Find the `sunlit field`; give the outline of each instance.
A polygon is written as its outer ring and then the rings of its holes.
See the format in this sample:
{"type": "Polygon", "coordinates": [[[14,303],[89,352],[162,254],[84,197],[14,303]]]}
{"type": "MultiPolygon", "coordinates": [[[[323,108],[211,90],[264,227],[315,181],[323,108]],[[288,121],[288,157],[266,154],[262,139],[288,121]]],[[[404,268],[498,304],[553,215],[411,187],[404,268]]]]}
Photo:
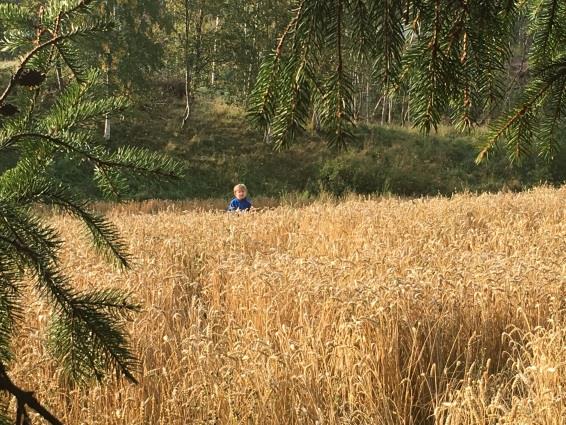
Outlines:
{"type": "Polygon", "coordinates": [[[138,386],[111,377],[104,385],[93,384],[83,388],[69,386],[55,363],[49,360],[41,344],[45,335],[35,330],[50,320],[44,305],[34,301],[26,314],[28,326],[22,328],[12,375],[19,386],[37,389],[36,396],[67,424],[394,424],[405,425],[566,424],[566,188],[555,190],[543,188],[524,193],[404,200],[393,198],[322,200],[309,205],[272,207],[248,214],[229,214],[218,211],[200,211],[174,204],[150,214],[132,204],[107,211],[123,234],[134,257],[134,269],[126,272],[114,269],[93,253],[80,225],[70,217],[50,217],[68,243],[61,261],[78,288],[115,287],[130,291],[143,306],[129,327],[139,361],[138,386]]]}

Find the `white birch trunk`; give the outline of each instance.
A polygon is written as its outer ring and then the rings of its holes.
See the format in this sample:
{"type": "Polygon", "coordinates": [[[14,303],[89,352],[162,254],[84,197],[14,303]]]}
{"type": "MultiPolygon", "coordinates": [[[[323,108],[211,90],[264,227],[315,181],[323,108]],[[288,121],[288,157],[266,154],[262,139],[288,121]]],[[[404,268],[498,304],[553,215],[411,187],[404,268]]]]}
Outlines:
{"type": "Polygon", "coordinates": [[[215,28],[214,32],[215,32],[214,38],[213,49],[213,54],[211,70],[211,86],[215,86],[216,61],[217,45],[217,36],[216,34],[218,30],[219,24],[219,18],[217,15],[215,22],[215,28]]]}

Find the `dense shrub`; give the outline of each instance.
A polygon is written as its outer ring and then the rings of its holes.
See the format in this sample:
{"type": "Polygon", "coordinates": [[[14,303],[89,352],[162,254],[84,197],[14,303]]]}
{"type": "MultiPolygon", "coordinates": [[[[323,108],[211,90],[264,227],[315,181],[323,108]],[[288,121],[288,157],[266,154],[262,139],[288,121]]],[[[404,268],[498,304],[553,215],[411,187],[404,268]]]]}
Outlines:
{"type": "Polygon", "coordinates": [[[446,195],[467,190],[477,192],[505,190],[519,190],[543,183],[560,184],[566,180],[566,152],[562,151],[549,163],[539,158],[532,158],[521,164],[511,165],[503,152],[496,152],[490,160],[479,165],[475,165],[476,150],[473,138],[452,136],[438,137],[425,137],[406,131],[379,128],[367,134],[364,145],[336,155],[332,158],[321,161],[318,174],[319,185],[323,190],[336,195],[341,195],[346,192],[363,193],[390,193],[403,196],[446,195]]]}

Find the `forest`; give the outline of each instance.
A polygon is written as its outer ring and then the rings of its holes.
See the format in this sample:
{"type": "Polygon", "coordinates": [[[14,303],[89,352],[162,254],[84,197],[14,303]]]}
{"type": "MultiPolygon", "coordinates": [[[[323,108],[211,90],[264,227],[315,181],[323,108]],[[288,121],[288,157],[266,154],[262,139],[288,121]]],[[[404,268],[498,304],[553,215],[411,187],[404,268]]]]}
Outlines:
{"type": "MultiPolygon", "coordinates": [[[[464,9],[456,1],[440,8],[438,36],[430,25],[434,18],[435,2],[344,1],[339,55],[335,51],[335,11],[329,2],[307,2],[304,7],[292,1],[147,1],[108,1],[96,7],[97,19],[113,25],[93,38],[81,37],[58,47],[51,71],[46,73],[45,95],[55,97],[86,69],[98,68],[106,96],[120,97],[129,104],[98,124],[98,137],[113,149],[132,144],[170,154],[187,167],[180,184],[154,187],[132,180],[120,191],[125,198],[144,199],[157,197],[170,199],[226,197],[234,181],[248,181],[255,196],[279,197],[293,192],[308,197],[322,193],[389,193],[406,196],[433,195],[469,191],[519,190],[541,184],[559,184],[566,179],[563,121],[562,21],[563,5],[559,2],[472,2],[464,9]],[[433,36],[438,38],[439,56],[433,59],[429,48],[433,36]],[[540,96],[537,91],[552,77],[549,70],[557,70],[556,78],[540,96]],[[336,56],[341,58],[343,73],[334,73],[336,56]],[[333,109],[338,104],[346,106],[339,121],[332,119],[340,113],[333,109]],[[490,157],[476,165],[477,155],[490,157]],[[511,122],[497,138],[492,136],[511,122]]],[[[91,180],[92,166],[60,158],[54,167],[90,198],[105,196],[91,180]]],[[[7,81],[26,40],[6,27],[0,78],[7,81]]],[[[24,1],[14,2],[38,11],[43,2],[24,1]]],[[[5,156],[0,161],[6,167],[10,160],[5,156]]]]}

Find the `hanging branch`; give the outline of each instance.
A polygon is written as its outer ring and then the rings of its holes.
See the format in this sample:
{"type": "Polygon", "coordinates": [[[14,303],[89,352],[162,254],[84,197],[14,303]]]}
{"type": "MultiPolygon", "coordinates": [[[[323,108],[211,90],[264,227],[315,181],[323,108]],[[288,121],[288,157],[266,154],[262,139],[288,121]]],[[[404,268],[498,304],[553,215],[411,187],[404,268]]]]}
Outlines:
{"type": "Polygon", "coordinates": [[[440,22],[440,0],[436,0],[435,5],[434,22],[432,39],[429,45],[431,49],[431,60],[430,69],[432,81],[432,91],[428,94],[426,113],[426,120],[424,124],[428,132],[432,123],[435,129],[437,128],[437,121],[434,117],[436,114],[435,107],[436,109],[435,101],[436,93],[433,93],[438,90],[438,77],[436,74],[438,67],[439,44],[440,22]]]}
{"type": "Polygon", "coordinates": [[[29,61],[40,51],[50,46],[55,45],[59,43],[64,40],[71,38],[75,36],[81,32],[83,32],[79,30],[75,30],[68,33],[62,34],[55,34],[48,40],[40,44],[27,53],[20,63],[16,71],[12,76],[9,81],[4,91],[0,97],[0,105],[4,102],[10,93],[11,93],[29,61]]]}
{"type": "Polygon", "coordinates": [[[274,54],[267,57],[261,66],[255,87],[250,96],[251,104],[249,116],[253,122],[264,128],[264,129],[267,138],[269,125],[272,118],[273,108],[273,100],[279,75],[281,59],[285,42],[289,34],[296,31],[297,23],[302,16],[305,0],[302,0],[299,5],[295,14],[279,38],[274,54]]]}
{"type": "MultiPolygon", "coordinates": [[[[0,246],[2,253],[1,275],[3,287],[28,282],[27,276],[34,279],[30,284],[40,298],[47,301],[53,313],[46,344],[54,358],[60,361],[66,374],[76,382],[85,382],[93,378],[101,379],[108,370],[133,382],[137,382],[133,374],[139,365],[124,326],[131,313],[139,310],[139,306],[130,301],[130,295],[117,291],[95,289],[85,292],[78,292],[60,269],[58,255],[63,243],[56,230],[44,224],[30,205],[57,205],[80,220],[91,234],[93,247],[101,254],[127,267],[126,247],[116,228],[102,217],[87,209],[79,191],[51,166],[60,157],[75,161],[77,165],[85,160],[95,165],[95,173],[108,174],[107,181],[93,177],[94,182],[102,190],[128,174],[179,177],[182,165],[164,155],[137,148],[120,148],[114,151],[98,142],[94,135],[94,123],[105,113],[122,109],[126,104],[122,97],[101,97],[98,90],[99,72],[89,72],[87,81],[70,84],[66,90],[50,96],[38,96],[39,90],[18,92],[22,102],[31,100],[41,106],[41,115],[33,106],[27,116],[3,119],[0,135],[0,149],[14,147],[20,152],[16,163],[0,173],[0,246]]],[[[20,55],[20,61],[0,97],[0,103],[13,94],[17,85],[45,88],[45,76],[34,70],[30,78],[25,77],[31,65],[47,72],[60,43],[107,30],[107,25],[94,16],[79,16],[93,0],[66,2],[53,1],[46,3],[49,9],[21,10],[34,16],[40,27],[27,38],[19,37],[11,45],[9,40],[3,44],[14,49],[23,46],[30,49],[20,55]],[[63,12],[62,4],[73,6],[63,12]]],[[[15,398],[16,425],[32,423],[26,410],[33,409],[50,424],[62,423],[36,400],[34,394],[19,387],[9,378],[5,364],[0,362],[0,388],[15,398]]],[[[13,358],[10,344],[14,326],[4,325],[0,346],[2,360],[13,358]]],[[[3,305],[4,323],[12,321],[11,315],[18,313],[21,295],[17,293],[3,305]]],[[[19,35],[28,36],[31,23],[21,22],[19,35]]],[[[0,7],[3,23],[7,8],[0,7]]]]}
{"type": "Polygon", "coordinates": [[[552,86],[554,81],[549,81],[538,90],[536,94],[527,101],[506,120],[503,125],[499,126],[497,130],[493,136],[491,136],[476,158],[475,162],[479,164],[481,162],[486,158],[499,139],[524,117],[530,112],[531,112],[535,104],[548,90],[552,86]]]}

